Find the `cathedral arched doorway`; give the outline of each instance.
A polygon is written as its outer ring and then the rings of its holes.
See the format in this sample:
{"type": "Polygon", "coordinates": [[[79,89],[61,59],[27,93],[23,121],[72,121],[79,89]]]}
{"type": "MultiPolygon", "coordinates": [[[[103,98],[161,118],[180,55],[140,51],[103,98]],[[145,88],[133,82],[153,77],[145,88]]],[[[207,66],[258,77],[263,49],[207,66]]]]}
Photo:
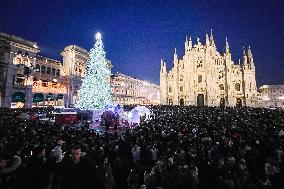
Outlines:
{"type": "Polygon", "coordinates": [[[202,94],[198,94],[197,99],[197,106],[204,106],[204,95],[202,94]]]}
{"type": "Polygon", "coordinates": [[[226,99],[222,98],[220,100],[220,108],[225,108],[225,100],[226,99]]]}
{"type": "Polygon", "coordinates": [[[242,107],[242,100],[239,98],[237,98],[236,101],[236,107],[242,107]]]}
{"type": "Polygon", "coordinates": [[[184,106],[184,99],[182,97],[180,100],[180,106],[184,106]]]}

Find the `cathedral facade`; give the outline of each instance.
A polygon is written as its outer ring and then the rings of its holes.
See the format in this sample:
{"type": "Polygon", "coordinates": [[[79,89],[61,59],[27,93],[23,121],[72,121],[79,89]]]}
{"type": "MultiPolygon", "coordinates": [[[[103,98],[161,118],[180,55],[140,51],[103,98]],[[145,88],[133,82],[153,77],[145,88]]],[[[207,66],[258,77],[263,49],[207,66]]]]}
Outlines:
{"type": "Polygon", "coordinates": [[[228,42],[226,37],[225,52],[221,53],[217,51],[212,32],[211,30],[211,35],[206,34],[206,41],[203,45],[198,37],[197,39],[197,43],[193,45],[191,38],[186,37],[185,44],[185,55],[179,60],[175,49],[174,55],[173,68],[167,72],[166,64],[165,60],[161,60],[160,79],[160,102],[164,105],[177,105],[220,106],[224,107],[227,106],[256,106],[257,102],[257,91],[255,75],[255,68],[252,51],[251,52],[250,46],[247,50],[243,49],[243,59],[236,64],[232,61],[230,50],[228,42]]]}

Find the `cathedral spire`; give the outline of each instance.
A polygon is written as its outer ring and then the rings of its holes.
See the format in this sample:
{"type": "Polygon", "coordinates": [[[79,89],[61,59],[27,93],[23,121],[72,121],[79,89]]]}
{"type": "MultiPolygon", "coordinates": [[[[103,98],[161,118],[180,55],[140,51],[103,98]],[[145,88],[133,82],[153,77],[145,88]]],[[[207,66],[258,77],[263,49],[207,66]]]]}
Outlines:
{"type": "Polygon", "coordinates": [[[210,44],[215,47],[214,37],[213,36],[213,32],[211,28],[210,37],[210,44]]]}
{"type": "Polygon", "coordinates": [[[249,44],[247,55],[249,64],[250,63],[253,63],[253,57],[252,52],[249,44]]]}
{"type": "Polygon", "coordinates": [[[251,49],[249,44],[248,51],[248,56],[252,55],[251,49]]]}
{"type": "Polygon", "coordinates": [[[207,31],[206,32],[206,46],[209,46],[210,45],[209,38],[207,31]]]}
{"type": "Polygon", "coordinates": [[[190,49],[189,50],[189,45],[188,36],[186,34],[185,47],[185,52],[189,51],[190,49]]]}
{"type": "Polygon", "coordinates": [[[175,47],[174,54],[174,61],[177,61],[177,54],[176,49],[175,47]]]}
{"type": "Polygon", "coordinates": [[[192,42],[191,35],[190,35],[188,43],[189,49],[193,48],[192,47],[192,42]]]}
{"type": "Polygon", "coordinates": [[[226,55],[227,54],[230,52],[229,45],[227,37],[226,38],[225,51],[226,55]]]}
{"type": "Polygon", "coordinates": [[[162,73],[166,73],[167,72],[166,69],[166,63],[162,58],[161,61],[161,65],[160,72],[162,73]]]}
{"type": "Polygon", "coordinates": [[[243,64],[247,64],[247,57],[246,52],[244,46],[243,48],[243,64]]]}
{"type": "Polygon", "coordinates": [[[201,45],[200,39],[201,38],[197,37],[197,45],[201,45]]]}

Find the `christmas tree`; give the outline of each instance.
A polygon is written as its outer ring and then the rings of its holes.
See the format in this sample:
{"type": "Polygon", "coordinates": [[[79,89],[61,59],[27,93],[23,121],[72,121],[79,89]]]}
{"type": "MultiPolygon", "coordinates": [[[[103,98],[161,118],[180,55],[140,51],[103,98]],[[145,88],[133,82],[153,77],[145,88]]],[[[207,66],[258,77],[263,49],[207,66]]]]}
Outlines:
{"type": "Polygon", "coordinates": [[[110,78],[111,72],[107,65],[107,61],[106,61],[104,48],[100,32],[98,33],[96,35],[96,41],[93,48],[90,50],[88,62],[87,60],[86,65],[86,75],[83,81],[79,94],[79,100],[77,104],[77,108],[91,110],[104,108],[107,105],[111,105],[111,99],[110,78]]]}

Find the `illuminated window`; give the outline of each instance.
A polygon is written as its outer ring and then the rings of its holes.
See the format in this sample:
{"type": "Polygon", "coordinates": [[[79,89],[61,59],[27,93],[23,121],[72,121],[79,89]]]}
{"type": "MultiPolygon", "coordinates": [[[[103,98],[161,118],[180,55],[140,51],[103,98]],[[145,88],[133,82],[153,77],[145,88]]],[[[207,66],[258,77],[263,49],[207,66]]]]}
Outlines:
{"type": "Polygon", "coordinates": [[[49,86],[48,85],[48,81],[47,80],[43,80],[42,82],[42,86],[45,87],[49,86]]]}

